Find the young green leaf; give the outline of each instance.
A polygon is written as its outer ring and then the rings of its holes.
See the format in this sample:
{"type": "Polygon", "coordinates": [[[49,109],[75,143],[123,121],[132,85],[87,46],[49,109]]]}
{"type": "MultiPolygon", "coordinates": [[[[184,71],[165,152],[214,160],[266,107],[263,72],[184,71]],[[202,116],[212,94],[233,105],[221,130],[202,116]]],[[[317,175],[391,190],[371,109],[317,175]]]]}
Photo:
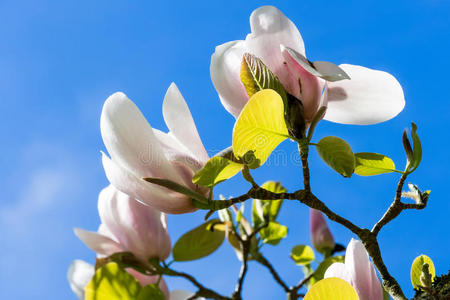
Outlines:
{"type": "Polygon", "coordinates": [[[416,257],[413,262],[411,268],[411,281],[414,289],[420,289],[419,286],[424,286],[424,284],[421,279],[422,272],[423,266],[424,264],[428,264],[428,269],[429,273],[431,276],[431,282],[434,281],[435,275],[435,269],[434,264],[430,257],[429,257],[425,255],[421,255],[417,257],[416,257]]]}
{"type": "Polygon", "coordinates": [[[252,96],[241,112],[234,126],[232,142],[233,150],[237,158],[242,158],[246,161],[245,157],[251,152],[254,161],[248,168],[256,168],[262,165],[267,159],[273,150],[283,141],[289,137],[284,117],[284,109],[283,102],[280,95],[272,89],[267,89],[258,92],[252,96]]]}
{"type": "Polygon", "coordinates": [[[255,56],[248,53],[244,53],[242,62],[241,67],[240,77],[249,97],[251,97],[258,92],[265,89],[271,89],[277,92],[285,102],[286,98],[286,93],[284,89],[279,80],[265,64],[260,59],[255,56]]]}
{"type": "Polygon", "coordinates": [[[297,245],[292,248],[290,255],[291,259],[293,259],[296,264],[299,265],[306,265],[311,263],[315,258],[314,252],[312,248],[310,246],[306,245],[297,245]]]}
{"type": "Polygon", "coordinates": [[[281,240],[282,239],[286,237],[288,232],[288,228],[287,227],[276,222],[269,222],[267,227],[264,228],[260,230],[259,234],[263,242],[269,244],[273,245],[277,245],[281,240]]]}
{"type": "Polygon", "coordinates": [[[192,179],[193,183],[207,187],[212,187],[223,181],[227,180],[237,174],[242,169],[244,165],[237,163],[225,158],[221,157],[213,157],[206,163],[204,167],[195,174],[192,179]]]}
{"type": "Polygon", "coordinates": [[[316,146],[319,156],[333,169],[337,172],[345,177],[351,177],[354,171],[355,167],[355,157],[351,148],[349,144],[344,140],[334,136],[329,136],[321,139],[316,146]]]}
{"type": "Polygon", "coordinates": [[[320,300],[324,299],[331,300],[358,300],[359,298],[355,289],[346,281],[342,279],[335,277],[331,277],[322,280],[313,285],[306,295],[305,294],[304,300],[320,300]]]}
{"type": "Polygon", "coordinates": [[[214,219],[197,227],[181,236],[174,246],[172,251],[173,257],[175,261],[189,261],[199,259],[212,253],[220,247],[224,240],[226,232],[218,230],[208,230],[210,224],[217,223],[217,222],[221,223],[220,220],[214,219]]]}
{"type": "Polygon", "coordinates": [[[410,173],[414,171],[419,165],[421,161],[422,157],[422,149],[421,142],[417,134],[417,125],[414,123],[412,123],[411,128],[411,135],[413,143],[413,160],[411,164],[411,167],[409,171],[410,173]]]}
{"type": "Polygon", "coordinates": [[[355,168],[354,173],[361,176],[370,176],[393,172],[396,170],[394,162],[388,157],[382,154],[365,152],[361,152],[359,153],[355,153],[355,168]]]}
{"type": "Polygon", "coordinates": [[[142,288],[140,284],[133,276],[123,269],[122,269],[115,263],[108,263],[108,264],[98,269],[93,277],[86,287],[85,290],[85,300],[108,300],[112,299],[133,300],[143,300],[147,299],[164,300],[165,298],[158,286],[154,285],[149,285],[143,288],[142,288]]]}
{"type": "MultiPolygon", "coordinates": [[[[253,225],[255,228],[259,226],[263,223],[265,219],[269,221],[275,221],[277,217],[281,207],[283,200],[273,200],[253,199],[252,217],[253,225]]],[[[278,182],[273,181],[269,181],[260,186],[263,188],[274,193],[285,193],[287,190],[278,182]]]]}

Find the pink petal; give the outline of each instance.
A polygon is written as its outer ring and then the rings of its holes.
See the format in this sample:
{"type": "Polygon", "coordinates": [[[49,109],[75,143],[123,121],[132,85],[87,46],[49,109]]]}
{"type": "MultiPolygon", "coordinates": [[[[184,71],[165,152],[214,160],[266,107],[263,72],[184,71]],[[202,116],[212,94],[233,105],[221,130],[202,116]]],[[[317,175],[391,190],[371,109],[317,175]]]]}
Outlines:
{"type": "Polygon", "coordinates": [[[374,124],[386,121],[394,117],[403,110],[405,103],[402,87],[394,77],[388,73],[354,65],[343,64],[339,66],[348,74],[351,79],[328,83],[328,109],[324,119],[337,123],[348,124],[367,125],[374,124]]]}
{"type": "Polygon", "coordinates": [[[350,274],[352,278],[352,285],[358,293],[360,300],[370,300],[373,292],[372,287],[372,270],[368,255],[366,250],[361,242],[356,240],[352,239],[349,244],[346,251],[345,262],[346,267],[350,274]]]}
{"type": "Polygon", "coordinates": [[[130,251],[138,258],[145,262],[150,258],[154,257],[158,257],[163,261],[169,256],[171,248],[171,244],[169,235],[165,226],[161,221],[161,213],[157,210],[149,206],[143,204],[123,193],[116,190],[113,186],[109,186],[100,192],[98,206],[99,212],[102,223],[107,227],[126,251],[130,251]]]}
{"type": "MultiPolygon", "coordinates": [[[[127,268],[126,271],[132,275],[135,279],[139,281],[140,285],[144,287],[151,284],[156,284],[158,281],[160,277],[159,275],[155,275],[151,276],[143,274],[131,268],[127,268]]],[[[170,295],[167,285],[162,277],[159,284],[159,287],[167,299],[169,299],[170,295]]]]}
{"type": "Polygon", "coordinates": [[[322,253],[327,251],[331,252],[335,245],[334,239],[329,229],[326,221],[324,217],[320,211],[314,209],[310,209],[310,232],[312,243],[316,250],[322,253]]]}
{"type": "Polygon", "coordinates": [[[166,93],[163,104],[163,115],[167,126],[178,141],[191,151],[197,159],[205,163],[209,158],[201,140],[189,109],[184,99],[176,85],[172,83],[166,93]]]}
{"type": "Polygon", "coordinates": [[[240,76],[241,64],[243,55],[246,50],[244,41],[232,41],[216,47],[215,51],[211,58],[210,71],[212,81],[219,95],[221,101],[226,110],[231,113],[234,117],[238,117],[242,109],[248,101],[248,95],[241,81],[240,76]]]}
{"type": "Polygon", "coordinates": [[[118,252],[124,252],[123,248],[116,242],[111,239],[110,238],[95,232],[87,231],[79,228],[75,228],[74,231],[76,236],[85,243],[87,247],[88,247],[95,252],[102,255],[108,256],[118,252]]]}

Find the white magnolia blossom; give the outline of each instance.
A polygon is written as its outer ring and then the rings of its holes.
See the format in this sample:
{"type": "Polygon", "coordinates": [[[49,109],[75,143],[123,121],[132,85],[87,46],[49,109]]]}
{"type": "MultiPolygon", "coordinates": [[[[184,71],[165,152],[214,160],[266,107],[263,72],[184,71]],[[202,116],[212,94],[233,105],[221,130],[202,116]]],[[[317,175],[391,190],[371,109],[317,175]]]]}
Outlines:
{"type": "Polygon", "coordinates": [[[348,245],[345,257],[345,263],[334,263],[326,270],[324,278],[337,277],[347,281],[349,283],[354,287],[360,300],[383,300],[383,292],[381,284],[377,276],[374,266],[370,260],[367,252],[363,245],[360,241],[352,239],[348,245]]]}
{"type": "Polygon", "coordinates": [[[94,266],[82,260],[76,260],[71,263],[68,270],[67,275],[70,287],[75,294],[80,300],[84,300],[84,291],[85,287],[90,281],[93,276],[94,276],[95,272],[94,266]]]}
{"type": "MultiPolygon", "coordinates": [[[[326,82],[301,66],[298,57],[306,58],[304,42],[296,26],[277,8],[270,6],[264,6],[254,10],[250,17],[251,33],[243,40],[229,42],[216,47],[215,52],[212,56],[210,69],[212,81],[225,108],[232,114],[237,117],[248,100],[248,96],[240,79],[241,62],[244,53],[250,53],[261,59],[280,80],[286,91],[302,101],[304,108],[306,122],[310,122],[320,106],[327,105],[328,108],[324,119],[338,123],[367,125],[382,122],[393,118],[403,109],[405,102],[402,88],[396,79],[391,75],[385,72],[354,65],[344,64],[338,65],[351,78],[334,82],[326,82]],[[327,95],[321,103],[321,94],[327,95]]],[[[322,62],[323,68],[328,68],[329,64],[322,62]]]]}
{"type": "MultiPolygon", "coordinates": [[[[80,260],[73,261],[68,270],[67,276],[71,289],[80,300],[85,300],[85,288],[91,280],[95,273],[95,268],[90,264],[84,261],[80,260]]],[[[143,287],[150,284],[156,284],[159,280],[159,287],[165,296],[166,298],[170,299],[169,292],[166,284],[163,278],[160,279],[158,275],[152,276],[148,276],[141,273],[131,268],[127,268],[126,271],[134,277],[140,284],[143,287]]]]}
{"type": "MultiPolygon", "coordinates": [[[[169,300],[185,300],[190,299],[193,295],[194,297],[194,293],[188,291],[182,290],[175,290],[170,293],[170,296],[169,300]]],[[[205,300],[205,298],[201,297],[197,297],[196,300],[205,300]]]]}
{"type": "Polygon", "coordinates": [[[192,178],[196,171],[200,170],[209,158],[198,133],[187,104],[175,84],[171,84],[165,96],[163,104],[163,116],[170,133],[165,133],[152,128],[135,104],[124,94],[120,92],[111,95],[105,102],[101,117],[101,132],[104,143],[111,158],[103,153],[103,164],[108,179],[117,189],[163,212],[177,214],[190,212],[196,210],[189,197],[143,180],[146,177],[162,178],[170,180],[206,195],[210,191],[192,183],[192,178]]]}
{"type": "Polygon", "coordinates": [[[151,207],[143,204],[116,189],[111,185],[100,192],[98,203],[98,207],[101,223],[98,232],[92,232],[77,228],[75,230],[75,234],[92,250],[102,256],[108,256],[118,252],[132,252],[136,258],[146,263],[149,258],[157,257],[164,261],[170,254],[171,248],[171,243],[166,224],[166,215],[151,207]]]}

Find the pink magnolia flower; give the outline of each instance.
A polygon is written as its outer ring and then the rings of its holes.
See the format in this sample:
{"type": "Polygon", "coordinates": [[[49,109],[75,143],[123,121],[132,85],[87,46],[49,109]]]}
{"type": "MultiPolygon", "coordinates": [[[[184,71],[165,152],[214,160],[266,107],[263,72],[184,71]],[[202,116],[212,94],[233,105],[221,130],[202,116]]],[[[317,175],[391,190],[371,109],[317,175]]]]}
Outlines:
{"type": "Polygon", "coordinates": [[[192,183],[192,178],[196,171],[202,168],[209,158],[200,138],[188,107],[176,85],[172,83],[165,96],[163,104],[163,116],[170,133],[164,133],[151,127],[137,107],[125,94],[119,92],[112,95],[105,102],[101,117],[101,132],[104,143],[111,158],[103,154],[103,164],[107,178],[117,189],[163,212],[176,214],[190,212],[196,209],[189,197],[143,180],[144,177],[153,177],[167,179],[207,195],[209,191],[192,183]]]}
{"type": "MultiPolygon", "coordinates": [[[[250,53],[260,58],[279,79],[287,92],[301,100],[304,107],[305,119],[310,122],[320,106],[325,105],[329,106],[324,119],[342,124],[374,124],[388,120],[396,116],[403,109],[405,102],[402,88],[396,79],[388,73],[354,65],[344,64],[338,66],[347,74],[341,74],[342,78],[351,79],[332,82],[326,82],[311,68],[305,69],[298,61],[304,61],[307,65],[304,42],[296,26],[277,8],[270,6],[264,6],[254,10],[250,17],[251,33],[243,40],[229,42],[216,47],[215,52],[212,56],[210,69],[212,81],[225,108],[232,114],[237,117],[248,100],[248,96],[243,85],[240,80],[241,61],[244,53],[250,53]],[[321,104],[321,96],[323,89],[326,98],[321,104]]],[[[332,65],[325,62],[314,63],[326,71],[333,71],[332,65]]]]}
{"type": "Polygon", "coordinates": [[[327,223],[323,215],[320,211],[314,209],[310,209],[310,234],[314,248],[318,251],[322,253],[331,253],[335,246],[335,242],[333,236],[330,231],[328,227],[327,223]]]}
{"type": "MultiPolygon", "coordinates": [[[[95,268],[90,264],[84,261],[80,260],[75,260],[70,266],[67,275],[70,286],[75,295],[81,300],[85,300],[85,288],[91,280],[95,273],[95,268]]],[[[134,276],[143,287],[150,284],[154,284],[158,282],[160,276],[147,276],[134,270],[128,267],[127,272],[134,276]]],[[[169,293],[165,280],[161,278],[159,285],[159,287],[168,300],[169,293]]]]}
{"type": "Polygon", "coordinates": [[[157,257],[164,261],[169,256],[171,249],[171,244],[166,223],[166,215],[151,207],[143,204],[116,189],[111,185],[101,191],[99,196],[98,207],[100,218],[102,223],[97,233],[75,228],[75,234],[92,250],[102,256],[108,256],[118,252],[130,252],[134,254],[136,258],[147,264],[149,258],[157,257]]]}
{"type": "Polygon", "coordinates": [[[325,278],[336,277],[343,279],[350,283],[356,290],[360,300],[383,300],[383,292],[381,284],[378,278],[373,264],[370,262],[368,254],[361,242],[356,240],[352,239],[347,248],[345,258],[345,263],[333,263],[325,272],[325,278]]]}

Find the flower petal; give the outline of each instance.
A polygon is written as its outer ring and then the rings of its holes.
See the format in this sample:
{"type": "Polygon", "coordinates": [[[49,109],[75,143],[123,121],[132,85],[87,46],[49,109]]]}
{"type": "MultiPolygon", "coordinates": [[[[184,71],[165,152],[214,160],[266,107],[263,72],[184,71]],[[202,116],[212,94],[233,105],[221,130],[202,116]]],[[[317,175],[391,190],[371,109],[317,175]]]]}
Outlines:
{"type": "Polygon", "coordinates": [[[298,92],[298,78],[294,78],[287,69],[280,48],[281,45],[291,48],[305,56],[305,49],[303,40],[296,26],[279,10],[272,6],[264,6],[254,10],[250,17],[251,34],[248,34],[245,41],[245,45],[250,53],[260,58],[279,79],[288,92],[296,96],[293,92],[298,92]]]}
{"type": "Polygon", "coordinates": [[[79,228],[75,228],[74,231],[76,236],[86,244],[86,246],[98,254],[108,256],[118,252],[123,252],[124,250],[119,244],[110,238],[96,232],[89,231],[79,228]]]}
{"type": "Polygon", "coordinates": [[[150,258],[154,257],[158,257],[163,261],[169,256],[171,248],[170,238],[165,226],[161,221],[161,212],[149,206],[143,204],[123,193],[119,191],[111,185],[101,191],[99,196],[98,207],[99,212],[102,223],[107,227],[126,251],[130,251],[138,258],[145,262],[150,258]]]}
{"type": "Polygon", "coordinates": [[[70,286],[72,290],[77,296],[80,300],[84,300],[84,289],[94,275],[95,271],[94,266],[84,261],[80,260],[74,260],[71,264],[68,270],[67,276],[70,286]]]}
{"type": "Polygon", "coordinates": [[[166,93],[163,104],[163,114],[166,124],[170,131],[175,137],[179,141],[193,153],[197,159],[206,163],[209,158],[200,138],[195,124],[190,111],[182,95],[176,85],[172,82],[166,93]]]}
{"type": "Polygon", "coordinates": [[[372,287],[371,300],[383,300],[383,289],[380,280],[379,280],[374,267],[372,263],[370,265],[371,271],[372,287]]]}
{"type": "Polygon", "coordinates": [[[213,84],[219,95],[221,101],[226,110],[231,113],[234,117],[238,117],[240,112],[247,102],[249,98],[244,86],[241,81],[240,76],[241,64],[243,55],[246,50],[244,41],[231,41],[216,47],[215,51],[211,58],[210,73],[213,84]]]}
{"type": "MultiPolygon", "coordinates": [[[[191,299],[191,297],[195,294],[193,293],[188,291],[182,290],[175,290],[170,293],[170,300],[184,300],[191,299]]],[[[199,297],[194,299],[198,300],[204,300],[204,298],[202,297],[199,297]]]]}
{"type": "Polygon", "coordinates": [[[191,200],[187,197],[183,195],[158,186],[145,181],[141,178],[137,177],[130,172],[113,161],[103,153],[102,160],[106,175],[108,179],[114,187],[136,199],[165,213],[178,214],[190,212],[195,210],[191,200]]]}
{"type": "Polygon", "coordinates": [[[403,91],[401,86],[397,80],[391,75],[385,72],[354,65],[343,64],[339,66],[348,74],[351,79],[328,83],[328,109],[324,118],[325,119],[333,122],[345,124],[368,125],[386,121],[394,117],[403,110],[405,103],[403,91]]]}
{"type": "Polygon", "coordinates": [[[157,177],[166,178],[177,182],[179,178],[165,157],[151,127],[135,104],[127,98],[125,94],[118,92],[109,97],[104,104],[101,117],[101,132],[104,143],[113,160],[140,177],[157,177]]]}
{"type": "Polygon", "coordinates": [[[286,90],[291,94],[300,99],[304,107],[304,114],[307,123],[311,122],[320,106],[320,104],[322,97],[322,92],[325,81],[317,77],[303,67],[297,60],[306,59],[302,55],[291,49],[287,48],[282,44],[280,47],[283,57],[286,61],[284,74],[287,74],[286,79],[282,82],[286,90]]]}
{"type": "Polygon", "coordinates": [[[372,282],[371,265],[368,254],[362,243],[360,241],[352,239],[349,244],[346,251],[345,259],[345,263],[346,267],[350,274],[352,278],[352,285],[358,293],[360,300],[370,300],[372,292],[372,282]]]}
{"type": "Polygon", "coordinates": [[[346,281],[350,284],[352,284],[352,278],[350,274],[345,265],[345,264],[337,262],[330,265],[326,271],[324,275],[324,278],[328,278],[335,277],[340,278],[346,281]]]}
{"type": "Polygon", "coordinates": [[[330,231],[326,221],[323,215],[320,211],[310,208],[310,233],[313,245],[316,250],[322,253],[331,253],[331,252],[335,246],[335,242],[333,236],[330,231]]]}

